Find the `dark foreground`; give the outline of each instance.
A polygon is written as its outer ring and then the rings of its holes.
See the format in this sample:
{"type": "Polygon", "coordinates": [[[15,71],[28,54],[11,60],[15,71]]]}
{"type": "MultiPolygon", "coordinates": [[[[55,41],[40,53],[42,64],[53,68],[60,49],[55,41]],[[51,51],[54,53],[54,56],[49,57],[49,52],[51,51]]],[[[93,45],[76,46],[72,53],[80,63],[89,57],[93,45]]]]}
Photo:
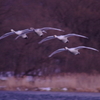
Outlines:
{"type": "Polygon", "coordinates": [[[13,91],[15,92],[5,91],[0,91],[0,100],[100,100],[100,93],[73,93],[65,92],[67,93],[63,92],[27,92],[29,91],[25,92],[17,92],[13,91]]]}

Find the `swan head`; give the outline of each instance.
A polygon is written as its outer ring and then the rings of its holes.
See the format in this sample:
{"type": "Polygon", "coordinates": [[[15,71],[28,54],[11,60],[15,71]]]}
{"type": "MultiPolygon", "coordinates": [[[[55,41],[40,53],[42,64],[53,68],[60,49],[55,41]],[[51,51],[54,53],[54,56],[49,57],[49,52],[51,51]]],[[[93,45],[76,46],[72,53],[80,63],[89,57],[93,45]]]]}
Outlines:
{"type": "Polygon", "coordinates": [[[30,27],[30,30],[34,30],[36,28],[30,27]]]}
{"type": "Polygon", "coordinates": [[[58,35],[54,35],[55,39],[57,36],[58,35]]]}
{"type": "Polygon", "coordinates": [[[65,47],[66,50],[68,50],[68,47],[65,47]]]}
{"type": "Polygon", "coordinates": [[[14,32],[13,28],[12,30],[11,28],[11,32],[14,32]]]}

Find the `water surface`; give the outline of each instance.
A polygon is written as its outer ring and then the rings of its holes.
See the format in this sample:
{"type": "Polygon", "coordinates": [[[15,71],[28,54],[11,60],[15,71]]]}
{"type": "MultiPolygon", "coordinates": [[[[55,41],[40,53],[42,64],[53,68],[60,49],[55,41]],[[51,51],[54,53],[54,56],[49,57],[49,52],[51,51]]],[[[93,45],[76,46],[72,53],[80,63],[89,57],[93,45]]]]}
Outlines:
{"type": "Polygon", "coordinates": [[[0,100],[100,100],[100,93],[81,93],[67,92],[33,92],[27,91],[28,92],[23,92],[19,91],[21,92],[11,91],[0,91],[0,100]]]}

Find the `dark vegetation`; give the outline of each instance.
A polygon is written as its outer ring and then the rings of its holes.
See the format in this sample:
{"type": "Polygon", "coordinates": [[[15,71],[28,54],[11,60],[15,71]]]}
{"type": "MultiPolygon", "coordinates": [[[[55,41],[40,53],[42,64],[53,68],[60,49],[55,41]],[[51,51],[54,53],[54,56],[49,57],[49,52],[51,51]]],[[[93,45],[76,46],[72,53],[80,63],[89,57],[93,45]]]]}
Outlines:
{"type": "Polygon", "coordinates": [[[52,53],[55,50],[66,46],[71,47],[82,45],[88,46],[96,48],[100,50],[100,0],[0,0],[0,35],[2,35],[8,32],[12,29],[19,30],[31,27],[37,28],[46,27],[48,26],[53,27],[60,28],[65,30],[65,33],[60,32],[56,31],[50,31],[42,37],[38,37],[36,34],[32,33],[28,34],[28,38],[27,40],[20,38],[18,40],[14,40],[15,36],[17,35],[10,36],[1,40],[0,41],[0,71],[14,71],[15,75],[24,71],[26,75],[30,73],[34,75],[39,75],[37,74],[42,73],[42,75],[51,75],[55,73],[60,73],[75,72],[82,73],[80,72],[93,73],[100,73],[100,53],[90,50],[83,49],[85,50],[80,50],[81,54],[76,56],[71,54],[67,52],[64,52],[57,54],[50,58],[48,58],[48,55],[52,53]],[[71,33],[69,32],[73,32],[75,33],[84,35],[90,38],[88,39],[79,38],[75,37],[71,37],[69,40],[71,41],[67,44],[65,44],[57,40],[53,40],[46,42],[42,44],[38,44],[39,41],[48,35],[59,34],[57,35],[71,33]]]}

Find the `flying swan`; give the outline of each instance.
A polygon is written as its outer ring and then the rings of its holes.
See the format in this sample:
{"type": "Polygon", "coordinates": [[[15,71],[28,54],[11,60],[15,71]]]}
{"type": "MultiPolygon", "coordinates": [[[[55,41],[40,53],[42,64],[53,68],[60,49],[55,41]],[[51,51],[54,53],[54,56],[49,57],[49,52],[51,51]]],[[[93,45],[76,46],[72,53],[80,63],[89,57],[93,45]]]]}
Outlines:
{"type": "Polygon", "coordinates": [[[45,31],[50,30],[55,30],[64,32],[64,30],[56,28],[48,27],[38,28],[36,29],[32,27],[30,29],[34,30],[35,33],[39,36],[43,36],[44,33],[48,33],[45,31]]]}
{"type": "Polygon", "coordinates": [[[27,29],[15,31],[16,30],[11,29],[11,32],[6,33],[0,37],[0,39],[2,39],[14,34],[15,34],[19,35],[14,39],[18,39],[21,35],[22,38],[27,39],[28,38],[26,34],[32,31],[32,29],[27,29]],[[24,33],[24,34],[23,35],[23,33],[24,33]]]}
{"type": "Polygon", "coordinates": [[[85,38],[89,38],[87,37],[82,35],[74,34],[65,34],[67,35],[62,35],[56,36],[58,35],[49,36],[41,40],[39,43],[40,44],[46,41],[57,38],[58,39],[64,42],[65,43],[69,42],[68,38],[71,37],[75,36],[85,38]]]}
{"type": "Polygon", "coordinates": [[[100,51],[94,48],[83,46],[77,46],[79,47],[70,48],[66,47],[64,48],[58,49],[49,55],[49,57],[53,56],[54,54],[59,53],[63,51],[67,51],[66,50],[74,54],[75,55],[80,54],[80,52],[78,50],[86,48],[86,49],[90,49],[95,51],[99,51],[98,52],[100,51]]]}

